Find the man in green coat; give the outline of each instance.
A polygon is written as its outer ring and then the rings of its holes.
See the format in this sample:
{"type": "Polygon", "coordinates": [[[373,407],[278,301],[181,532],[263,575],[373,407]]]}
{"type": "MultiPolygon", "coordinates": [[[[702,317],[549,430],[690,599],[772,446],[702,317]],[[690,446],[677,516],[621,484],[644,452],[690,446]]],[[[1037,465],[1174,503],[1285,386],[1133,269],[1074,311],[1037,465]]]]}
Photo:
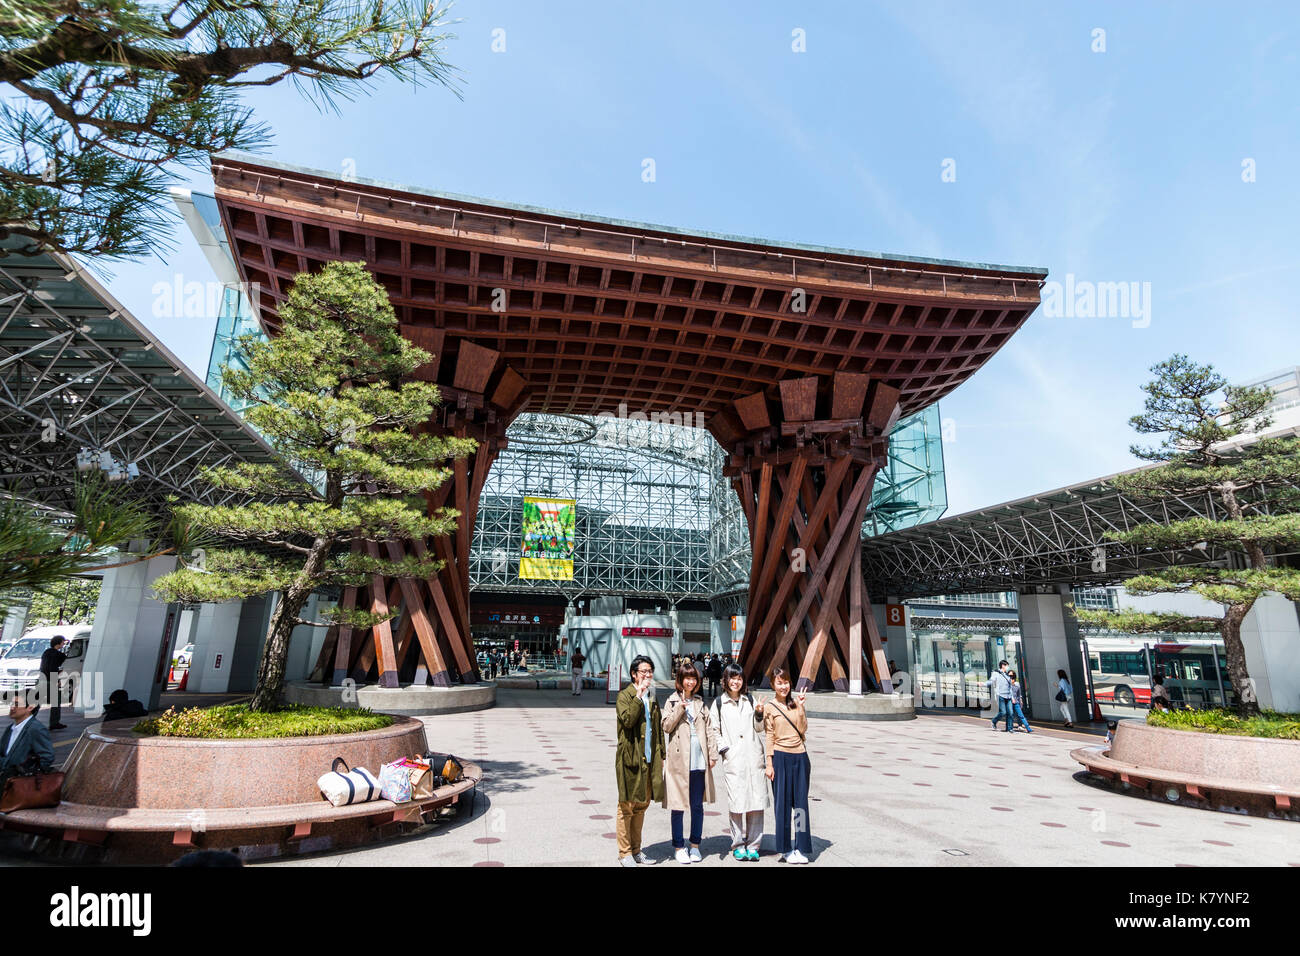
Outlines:
{"type": "Polygon", "coordinates": [[[665,750],[661,711],[653,692],[654,665],[648,656],[639,655],[631,663],[632,683],[622,690],[616,700],[617,742],[615,767],[618,783],[617,832],[620,866],[650,865],[655,862],[640,850],[644,814],[651,801],[662,801],[664,797],[663,759],[665,750]]]}

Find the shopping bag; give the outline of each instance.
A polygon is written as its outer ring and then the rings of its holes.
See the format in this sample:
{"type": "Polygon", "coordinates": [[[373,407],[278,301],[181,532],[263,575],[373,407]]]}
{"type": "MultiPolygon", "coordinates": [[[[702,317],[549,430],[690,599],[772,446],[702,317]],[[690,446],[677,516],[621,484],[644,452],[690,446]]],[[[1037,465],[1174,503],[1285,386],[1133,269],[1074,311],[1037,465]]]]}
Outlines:
{"type": "Polygon", "coordinates": [[[409,768],[404,765],[402,761],[395,761],[382,766],[379,776],[381,794],[384,798],[396,803],[406,803],[412,799],[412,790],[409,768]]]}

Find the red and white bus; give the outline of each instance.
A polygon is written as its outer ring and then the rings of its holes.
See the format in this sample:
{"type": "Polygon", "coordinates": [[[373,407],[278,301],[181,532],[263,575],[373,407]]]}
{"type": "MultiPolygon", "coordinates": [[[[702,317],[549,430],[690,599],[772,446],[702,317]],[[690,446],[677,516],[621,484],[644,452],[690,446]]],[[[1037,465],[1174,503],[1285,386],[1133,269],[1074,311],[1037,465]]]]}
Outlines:
{"type": "Polygon", "coordinates": [[[1164,677],[1164,684],[1174,704],[1193,707],[1224,706],[1220,691],[1228,696],[1228,705],[1235,700],[1227,675],[1223,644],[1217,640],[1187,634],[1176,641],[1147,642],[1138,637],[1088,638],[1087,649],[1094,694],[1099,702],[1130,706],[1149,706],[1151,701],[1151,678],[1148,665],[1164,677]]]}

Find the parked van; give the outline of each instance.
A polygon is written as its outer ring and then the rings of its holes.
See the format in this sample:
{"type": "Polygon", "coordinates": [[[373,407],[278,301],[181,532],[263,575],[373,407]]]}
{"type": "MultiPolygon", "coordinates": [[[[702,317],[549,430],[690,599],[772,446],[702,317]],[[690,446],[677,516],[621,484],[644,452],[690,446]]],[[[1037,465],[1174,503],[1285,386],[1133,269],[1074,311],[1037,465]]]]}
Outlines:
{"type": "Polygon", "coordinates": [[[40,660],[44,651],[50,648],[50,640],[56,636],[63,636],[70,641],[65,650],[67,657],[62,667],[64,681],[71,674],[76,674],[78,684],[88,647],[92,628],[90,624],[44,626],[28,629],[0,660],[0,692],[10,693],[31,688],[37,683],[40,675],[40,660]]]}

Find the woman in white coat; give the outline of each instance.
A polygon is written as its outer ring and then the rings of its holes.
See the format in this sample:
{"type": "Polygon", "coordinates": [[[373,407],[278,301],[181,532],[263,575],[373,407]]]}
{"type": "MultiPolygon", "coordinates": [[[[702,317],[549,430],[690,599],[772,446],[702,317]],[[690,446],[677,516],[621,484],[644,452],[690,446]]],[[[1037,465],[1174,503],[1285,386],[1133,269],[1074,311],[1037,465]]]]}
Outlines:
{"type": "Polygon", "coordinates": [[[756,703],[746,690],[743,670],[730,663],[723,672],[723,692],[713,702],[714,713],[710,725],[722,765],[727,794],[733,857],[737,860],[758,861],[765,813],[769,803],[769,787],[765,772],[763,703],[756,703]]]}

